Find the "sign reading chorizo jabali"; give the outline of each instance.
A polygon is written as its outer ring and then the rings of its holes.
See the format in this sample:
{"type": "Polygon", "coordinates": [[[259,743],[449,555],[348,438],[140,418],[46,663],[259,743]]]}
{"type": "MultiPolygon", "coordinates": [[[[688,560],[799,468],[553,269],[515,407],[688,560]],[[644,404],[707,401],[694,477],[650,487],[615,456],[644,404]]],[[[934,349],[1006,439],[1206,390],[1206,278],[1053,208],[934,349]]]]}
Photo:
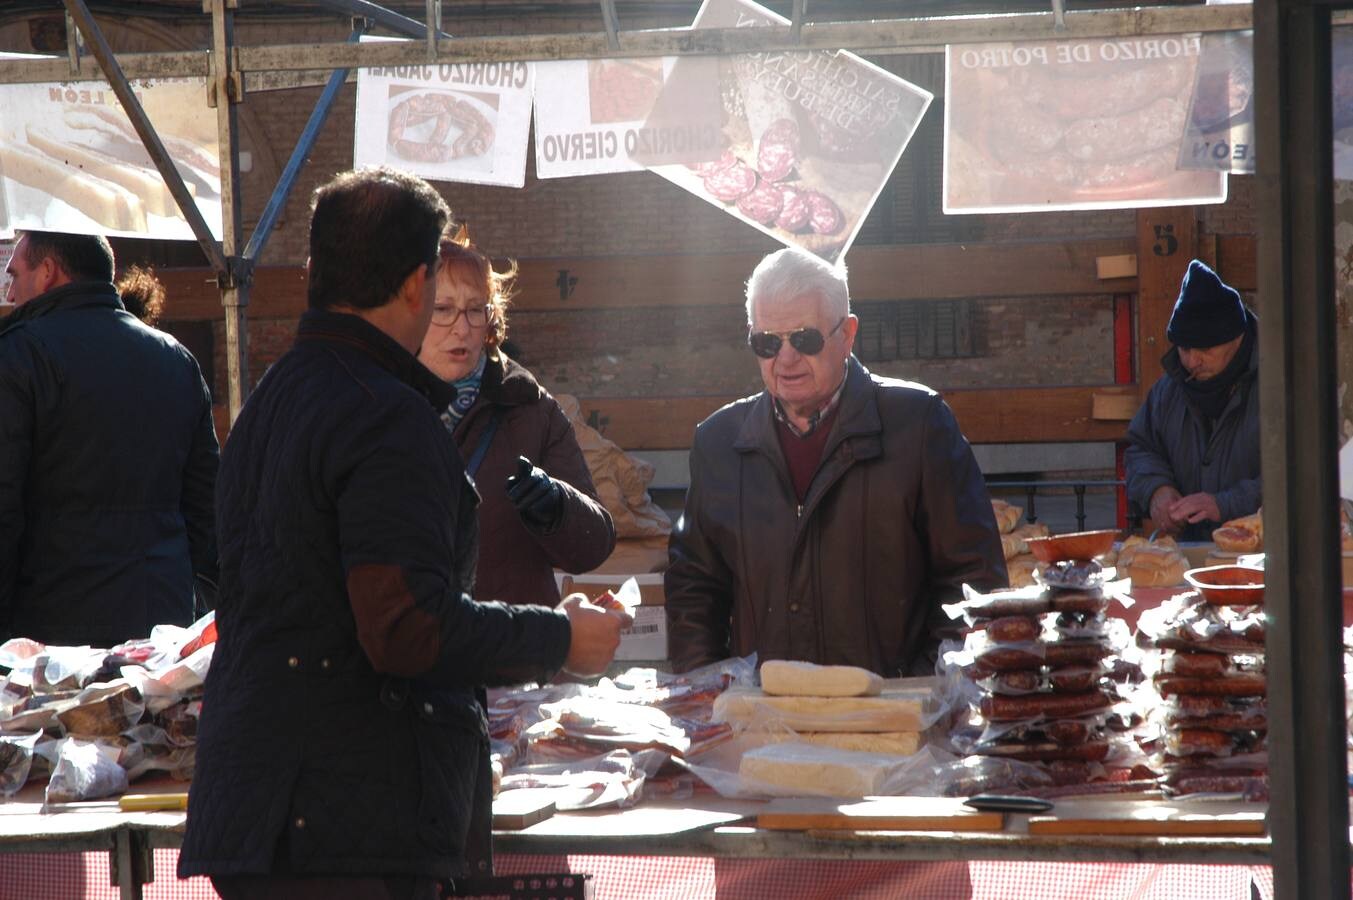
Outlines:
{"type": "MultiPolygon", "coordinates": [[[[929,92],[846,51],[804,50],[749,53],[722,57],[683,57],[676,62],[645,124],[659,130],[682,121],[713,130],[720,136],[716,144],[633,153],[632,157],[669,180],[784,243],[800,246],[833,262],[846,252],[933,99],[929,92]]],[[[789,24],[784,18],[748,0],[705,0],[694,22],[694,28],[760,27],[789,24]]]]}
{"type": "Polygon", "coordinates": [[[1224,173],[1180,170],[1177,166],[1199,54],[1198,34],[1109,39],[964,45],[947,47],[943,209],[947,214],[1135,207],[1224,202],[1227,194],[1224,173]]]}
{"type": "MultiPolygon", "coordinates": [[[[111,88],[104,82],[73,84],[14,84],[0,86],[0,189],[0,235],[28,229],[167,239],[193,240],[194,235],[111,88]]],[[[212,233],[221,237],[220,170],[214,111],[207,106],[204,79],[171,79],[133,82],[132,87],[212,233]]]]}
{"type": "Polygon", "coordinates": [[[387,165],[407,170],[427,179],[518,187],[524,186],[526,150],[531,114],[532,66],[523,62],[452,63],[359,69],[354,132],[354,166],[387,165]]]}

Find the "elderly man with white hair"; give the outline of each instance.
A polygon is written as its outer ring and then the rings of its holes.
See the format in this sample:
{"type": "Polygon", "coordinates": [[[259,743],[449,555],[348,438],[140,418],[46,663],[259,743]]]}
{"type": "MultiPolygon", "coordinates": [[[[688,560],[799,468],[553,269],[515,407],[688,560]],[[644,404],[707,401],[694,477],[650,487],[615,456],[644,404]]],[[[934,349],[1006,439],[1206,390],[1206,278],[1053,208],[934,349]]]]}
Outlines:
{"type": "Polygon", "coordinates": [[[850,311],[846,270],[793,247],[765,256],[747,283],[748,345],[757,358],[766,391],[725,406],[697,427],[690,459],[691,482],[683,515],[671,537],[666,585],[670,656],[678,672],[733,655],[861,666],[889,677],[933,672],[939,629],[947,619],[940,607],[959,598],[963,582],[985,592],[1008,583],[998,533],[981,473],[952,413],[938,394],[922,385],[873,375],[850,354],[860,322],[850,311]]]}

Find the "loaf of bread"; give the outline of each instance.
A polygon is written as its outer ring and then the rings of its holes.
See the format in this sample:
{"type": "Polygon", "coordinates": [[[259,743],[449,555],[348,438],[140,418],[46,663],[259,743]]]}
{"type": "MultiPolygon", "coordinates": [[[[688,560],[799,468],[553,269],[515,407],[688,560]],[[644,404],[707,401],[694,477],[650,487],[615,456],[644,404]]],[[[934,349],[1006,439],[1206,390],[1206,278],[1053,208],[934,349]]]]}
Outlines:
{"type": "Polygon", "coordinates": [[[1034,574],[1039,564],[1031,554],[1023,554],[1006,560],[1006,565],[1010,588],[1026,587],[1035,583],[1034,574]]]}
{"type": "Polygon", "coordinates": [[[860,667],[837,665],[819,665],[807,662],[786,660],[767,660],[762,666],[760,675],[763,692],[770,695],[808,697],[844,697],[871,696],[879,694],[884,680],[876,673],[860,667]]]}
{"type": "Polygon", "coordinates": [[[1219,550],[1237,553],[1253,553],[1263,550],[1263,532],[1262,511],[1253,514],[1228,521],[1212,532],[1213,540],[1219,550]]]}
{"type": "Polygon", "coordinates": [[[1001,534],[1007,534],[1013,531],[1018,524],[1023,512],[1021,507],[1013,506],[1005,501],[992,498],[991,502],[995,518],[1001,534]]]}
{"type": "Polygon", "coordinates": [[[1135,587],[1167,587],[1181,585],[1184,581],[1184,573],[1190,566],[1174,539],[1166,538],[1151,543],[1134,535],[1126,541],[1118,553],[1117,566],[1118,575],[1129,577],[1135,587]]]}

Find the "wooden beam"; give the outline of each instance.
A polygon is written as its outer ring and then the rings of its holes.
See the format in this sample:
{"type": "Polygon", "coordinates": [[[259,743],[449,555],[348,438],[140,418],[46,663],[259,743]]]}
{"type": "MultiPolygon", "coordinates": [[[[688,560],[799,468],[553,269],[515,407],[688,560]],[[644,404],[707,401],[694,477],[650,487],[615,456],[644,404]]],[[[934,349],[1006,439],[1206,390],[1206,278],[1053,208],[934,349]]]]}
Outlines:
{"type": "Polygon", "coordinates": [[[1197,221],[1192,207],[1168,207],[1138,210],[1137,216],[1138,298],[1138,371],[1136,380],[1143,398],[1163,372],[1160,359],[1169,348],[1165,333],[1182,278],[1197,247],[1197,221]]]}
{"type": "MultiPolygon", "coordinates": [[[[1076,241],[985,244],[949,244],[859,247],[851,251],[849,261],[852,298],[858,301],[996,297],[1003,298],[1129,293],[1136,291],[1137,278],[1097,278],[1097,258],[1135,253],[1136,244],[1131,238],[1076,241]]],[[[531,311],[742,304],[745,281],[761,258],[760,254],[731,254],[521,259],[514,309],[531,311]]],[[[306,279],[304,267],[262,267],[255,271],[249,314],[255,318],[296,318],[306,307],[306,279]]],[[[219,319],[222,311],[214,277],[205,269],[162,269],[157,272],[169,292],[169,317],[180,320],[219,319]]]]}
{"type": "MultiPolygon", "coordinates": [[[[1126,421],[1093,419],[1094,396],[1136,396],[1136,386],[1115,386],[956,390],[943,393],[970,443],[1114,441],[1122,438],[1126,429],[1126,421]]],[[[665,398],[579,398],[584,418],[611,440],[629,450],[685,449],[690,446],[696,424],[736,397],[665,398]]]]}

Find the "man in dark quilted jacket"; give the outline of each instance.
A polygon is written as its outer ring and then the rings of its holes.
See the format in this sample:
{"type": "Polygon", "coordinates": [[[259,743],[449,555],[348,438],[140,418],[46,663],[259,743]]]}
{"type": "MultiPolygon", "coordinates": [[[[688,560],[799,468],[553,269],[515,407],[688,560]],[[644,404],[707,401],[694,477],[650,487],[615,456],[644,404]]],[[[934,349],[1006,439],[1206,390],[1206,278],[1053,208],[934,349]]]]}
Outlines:
{"type": "Polygon", "coordinates": [[[434,898],[441,880],[490,874],[491,780],[481,686],[546,680],[561,668],[579,674],[597,673],[609,663],[627,618],[570,597],[557,609],[472,601],[477,499],[438,412],[447,405],[446,386],[414,358],[433,310],[438,242],[450,214],[442,198],[422,179],[384,168],[342,174],[316,192],[310,238],[309,309],[301,319],[295,344],[266,374],[237,420],[222,458],[216,503],[221,566],[217,645],[206,688],[179,875],[208,874],[223,898],[434,898]]]}

